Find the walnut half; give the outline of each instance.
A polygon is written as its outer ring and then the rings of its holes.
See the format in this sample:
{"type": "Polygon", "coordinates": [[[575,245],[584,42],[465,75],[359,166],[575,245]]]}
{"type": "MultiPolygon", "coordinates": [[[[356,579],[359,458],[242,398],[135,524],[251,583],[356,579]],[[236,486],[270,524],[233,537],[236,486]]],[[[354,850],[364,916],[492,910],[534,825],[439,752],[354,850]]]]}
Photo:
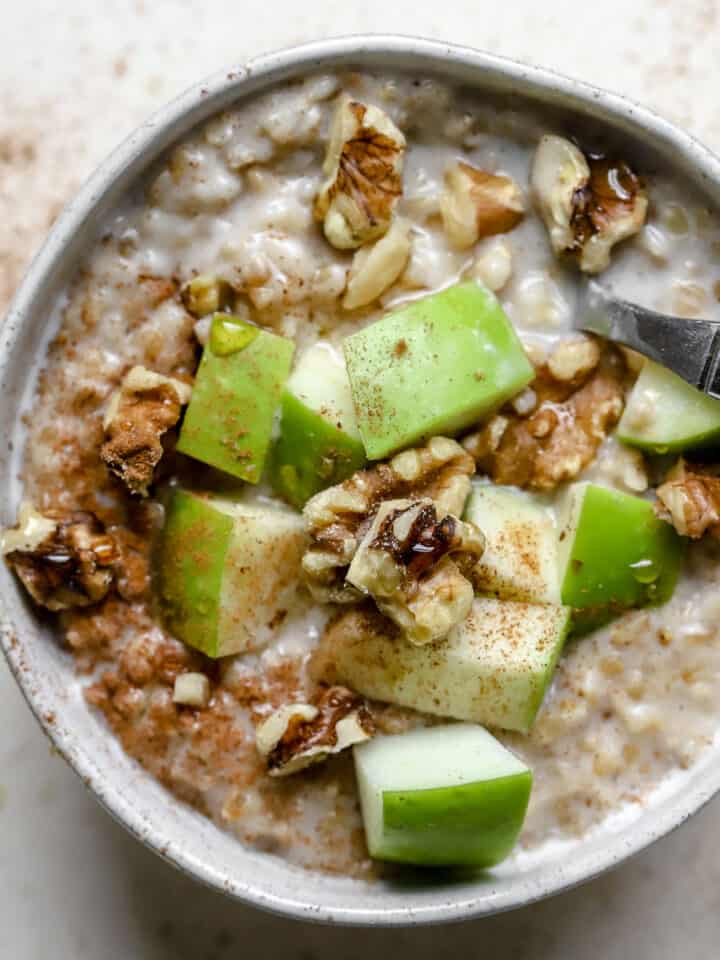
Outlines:
{"type": "Polygon", "coordinates": [[[295,773],[351,746],[369,739],[375,732],[373,719],[362,698],[345,687],[335,686],[323,690],[314,704],[296,703],[283,706],[260,724],[256,731],[256,744],[259,752],[266,759],[269,776],[279,777],[295,773]]]}
{"type": "Polygon", "coordinates": [[[111,396],[104,418],[105,441],[99,455],[110,471],[122,481],[131,493],[146,497],[153,478],[155,469],[163,455],[162,436],[179,421],[182,406],[189,402],[192,388],[186,383],[157,373],[136,365],[125,376],[119,389],[111,396]]]}
{"type": "Polygon", "coordinates": [[[347,603],[362,600],[362,593],[345,579],[348,568],[371,523],[378,505],[383,501],[400,498],[416,499],[427,498],[433,502],[440,513],[460,516],[470,490],[470,479],[475,469],[473,459],[455,440],[436,436],[424,447],[411,449],[398,454],[388,462],[357,472],[342,483],[322,491],[309,500],[303,511],[311,540],[302,562],[306,582],[314,598],[321,602],[347,603]]]}
{"type": "Polygon", "coordinates": [[[355,554],[347,574],[347,581],[374,600],[379,609],[397,624],[410,642],[421,645],[442,639],[469,614],[474,594],[472,583],[468,577],[483,553],[485,542],[482,533],[473,525],[457,519],[450,514],[441,515],[431,499],[402,499],[386,501],[380,504],[372,523],[355,554]]]}
{"type": "Polygon", "coordinates": [[[107,534],[99,520],[90,513],[75,512],[65,517],[50,510],[45,516],[39,513],[27,502],[20,508],[17,527],[2,531],[0,550],[36,603],[52,611],[88,606],[99,602],[107,595],[114,578],[113,564],[117,558],[117,549],[113,538],[107,534]]]}
{"type": "Polygon", "coordinates": [[[551,491],[560,484],[574,479],[594,458],[600,445],[622,415],[626,384],[626,368],[620,352],[609,347],[602,351],[595,340],[582,341],[574,339],[560,343],[547,362],[538,368],[530,390],[505,407],[478,430],[463,438],[463,445],[475,457],[479,470],[487,474],[495,483],[509,484],[541,491],[551,491]],[[527,398],[527,404],[518,402],[527,398]]]}
{"type": "Polygon", "coordinates": [[[538,208],[545,223],[554,252],[574,254],[582,271],[592,274],[599,273],[609,265],[611,251],[615,244],[639,232],[645,221],[648,207],[647,194],[638,177],[626,162],[613,162],[601,155],[586,155],[571,141],[555,135],[546,135],[541,138],[534,157],[531,174],[531,186],[538,208]]]}
{"type": "Polygon", "coordinates": [[[656,511],[659,516],[672,524],[680,535],[697,540],[707,532],[720,539],[720,468],[701,465],[689,464],[681,457],[667,476],[663,484],[656,489],[657,496],[656,511]]]}
{"type": "Polygon", "coordinates": [[[362,104],[344,95],[338,102],[332,123],[323,171],[326,177],[315,200],[314,217],[322,223],[327,241],[338,249],[355,249],[383,235],[389,228],[397,202],[402,192],[401,178],[406,142],[402,133],[385,113],[376,106],[362,104]]]}

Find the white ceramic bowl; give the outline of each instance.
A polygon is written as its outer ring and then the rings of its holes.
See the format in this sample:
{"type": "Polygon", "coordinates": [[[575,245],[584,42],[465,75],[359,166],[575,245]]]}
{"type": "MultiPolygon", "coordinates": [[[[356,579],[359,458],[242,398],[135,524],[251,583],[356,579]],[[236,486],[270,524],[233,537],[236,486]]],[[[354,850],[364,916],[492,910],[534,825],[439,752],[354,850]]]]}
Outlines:
{"type": "MultiPolygon", "coordinates": [[[[176,800],[126,756],[98,717],[86,707],[74,678],[72,661],[53,639],[48,621],[37,616],[3,563],[0,570],[0,618],[5,655],[33,711],[54,744],[110,813],[140,840],[176,866],[212,887],[259,907],[307,920],[374,925],[404,925],[465,919],[516,907],[571,887],[624,860],[683,822],[720,789],[720,746],[707,751],[696,766],[671,781],[631,818],[619,818],[575,846],[550,848],[479,878],[451,878],[428,871],[400,883],[367,884],[304,872],[272,856],[252,851],[176,800]]],[[[36,369],[47,339],[49,310],[107,215],[164,150],[209,116],[246,98],[313,71],[351,67],[432,74],[508,98],[508,106],[519,103],[555,112],[571,126],[585,126],[624,141],[633,157],[642,154],[647,163],[664,166],[699,187],[713,207],[720,208],[720,162],[684,132],[622,98],[560,76],[460,47],[404,37],[366,36],[325,41],[266,56],[217,75],[189,90],[142,126],[109,157],[61,215],[16,295],[0,334],[0,401],[3,411],[0,448],[0,488],[6,490],[3,522],[13,520],[21,493],[18,477],[23,436],[19,415],[31,399],[36,369]]]]}

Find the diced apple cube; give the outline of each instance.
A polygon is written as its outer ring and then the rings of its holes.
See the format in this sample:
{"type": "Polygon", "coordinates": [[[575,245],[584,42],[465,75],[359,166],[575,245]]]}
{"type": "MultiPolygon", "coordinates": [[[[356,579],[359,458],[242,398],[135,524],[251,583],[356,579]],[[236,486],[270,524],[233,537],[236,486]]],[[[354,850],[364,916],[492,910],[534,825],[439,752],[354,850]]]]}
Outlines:
{"type": "Polygon", "coordinates": [[[583,623],[590,626],[607,620],[624,609],[665,602],[673,593],[682,561],[683,542],[671,526],[657,517],[649,500],[589,483],[577,483],[568,488],[565,501],[559,509],[558,527],[559,531],[558,560],[562,602],[585,612],[583,623]]]}
{"type": "Polygon", "coordinates": [[[570,621],[570,610],[564,607],[475,598],[469,617],[441,642],[418,647],[397,634],[389,622],[369,609],[351,609],[328,626],[315,659],[315,671],[334,682],[341,682],[371,698],[408,707],[431,714],[525,732],[531,728],[562,649],[570,621]]]}
{"type": "Polygon", "coordinates": [[[533,781],[529,768],[482,727],[466,724],[452,724],[414,730],[400,735],[384,736],[354,747],[355,766],[369,855],[377,859],[420,865],[491,867],[506,857],[514,845],[523,823],[533,781]]]}
{"type": "Polygon", "coordinates": [[[456,434],[521,391],[533,377],[532,367],[513,328],[493,294],[476,282],[464,282],[399,309],[344,340],[344,348],[359,428],[369,459],[379,459],[429,436],[456,434]]]}
{"type": "Polygon", "coordinates": [[[294,346],[292,342],[230,315],[219,313],[213,317],[209,340],[205,347],[177,445],[178,451],[243,480],[253,483],[259,482],[272,435],[274,414],[279,404],[282,390],[289,374],[294,346]]]}
{"type": "Polygon", "coordinates": [[[305,546],[304,524],[300,516],[288,510],[247,504],[176,490],[169,503],[159,554],[159,593],[161,606],[168,629],[182,641],[214,658],[262,647],[272,635],[273,623],[291,604],[300,579],[300,562],[305,546]]]}

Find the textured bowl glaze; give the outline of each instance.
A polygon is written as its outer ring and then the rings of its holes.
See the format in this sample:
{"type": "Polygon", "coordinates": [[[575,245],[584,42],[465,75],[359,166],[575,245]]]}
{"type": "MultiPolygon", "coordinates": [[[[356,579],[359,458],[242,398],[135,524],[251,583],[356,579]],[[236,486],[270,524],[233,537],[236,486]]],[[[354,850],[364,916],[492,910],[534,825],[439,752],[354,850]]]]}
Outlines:
{"type": "MultiPolygon", "coordinates": [[[[48,619],[37,616],[3,563],[0,569],[0,622],[4,652],[32,710],[54,744],[107,810],[142,842],[188,874],[226,894],[265,909],[306,920],[367,925],[405,925],[466,919],[518,907],[574,886],[621,862],[683,822],[720,790],[720,744],[706,750],[697,766],[670,779],[635,815],[616,817],[581,843],[545,848],[479,878],[426,872],[410,875],[401,882],[369,884],[305,872],[275,857],[252,851],[174,798],[125,755],[102,721],[85,706],[70,658],[53,639],[48,619]]],[[[0,333],[0,401],[3,411],[0,448],[0,484],[6,493],[3,522],[12,522],[20,498],[21,414],[30,402],[36,370],[50,332],[52,306],[109,212],[167,148],[213,114],[248,97],[311,72],[350,68],[411,71],[422,76],[431,74],[532,107],[552,111],[571,127],[591,124],[694,184],[714,207],[720,208],[720,161],[684,132],[623,98],[545,71],[460,47],[411,38],[376,35],[324,41],[265,56],[219,74],[187,91],[134,132],[101,166],[59,218],[17,292],[0,333]]]]}

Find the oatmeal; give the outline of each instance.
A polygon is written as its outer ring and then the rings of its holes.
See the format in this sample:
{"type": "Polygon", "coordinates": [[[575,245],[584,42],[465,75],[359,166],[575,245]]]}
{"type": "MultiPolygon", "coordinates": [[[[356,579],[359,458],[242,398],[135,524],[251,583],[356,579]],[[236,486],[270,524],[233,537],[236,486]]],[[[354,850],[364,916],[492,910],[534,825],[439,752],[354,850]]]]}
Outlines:
{"type": "Polygon", "coordinates": [[[579,842],[608,816],[641,806],[674,771],[689,767],[714,737],[720,684],[718,617],[718,472],[706,443],[720,435],[718,409],[686,402],[687,420],[653,416],[663,398],[681,389],[636,356],[571,330],[580,275],[592,272],[630,299],[685,316],[711,315],[720,224],[697,196],[611,143],[604,152],[548,121],[428,79],[349,74],[311,78],[219,115],[172,150],[143,192],[114,213],[69,290],[27,422],[23,504],[15,527],[3,532],[2,553],[35,603],[53,612],[90,703],[128,752],[168,789],[244,842],[309,868],[371,879],[385,861],[491,866],[518,848],[537,851],[553,839],[579,842]],[[502,778],[504,821],[490,841],[487,826],[498,814],[492,791],[502,778]]]}

